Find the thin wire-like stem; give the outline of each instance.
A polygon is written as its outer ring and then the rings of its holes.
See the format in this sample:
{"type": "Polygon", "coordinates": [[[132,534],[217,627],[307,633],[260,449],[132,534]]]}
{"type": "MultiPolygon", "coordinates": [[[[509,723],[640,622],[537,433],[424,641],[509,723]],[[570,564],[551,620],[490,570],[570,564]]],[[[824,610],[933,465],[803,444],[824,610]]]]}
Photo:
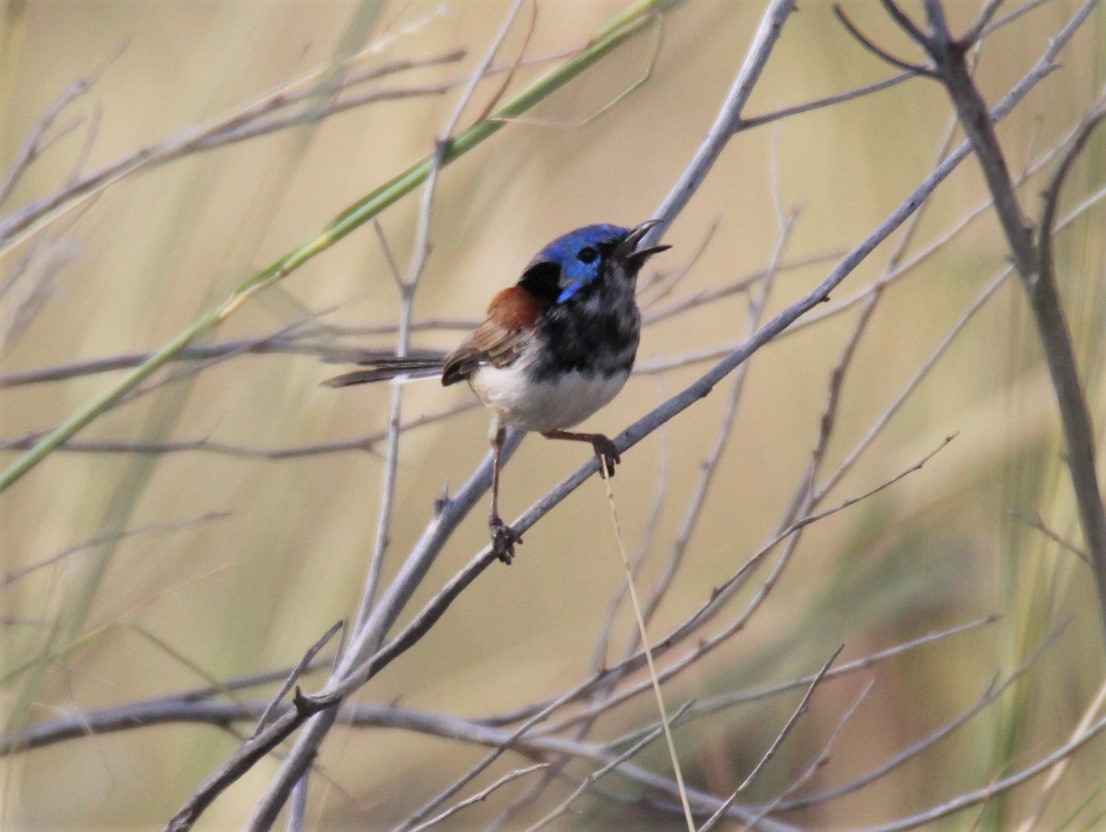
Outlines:
{"type": "MultiPolygon", "coordinates": [[[[743,564],[741,568],[712,592],[711,597],[680,625],[652,646],[656,653],[667,652],[696,633],[703,623],[710,620],[746,577],[772,553],[779,544],[796,540],[798,532],[810,525],[864,501],[890,487],[907,476],[918,471],[951,442],[951,437],[908,468],[862,493],[847,499],[833,507],[814,514],[804,514],[766,542],[743,564]]],[[[771,591],[794,551],[790,545],[773,566],[770,573],[740,613],[717,633],[699,640],[693,648],[662,671],[658,677],[662,683],[691,666],[703,656],[743,629],[771,591]]],[[[649,689],[651,683],[647,681],[624,688],[615,695],[547,727],[544,731],[551,733],[582,719],[592,717],[649,689]]],[[[607,673],[623,673],[642,667],[646,660],[640,652],[607,673]]]]}
{"type": "MultiPolygon", "coordinates": [[[[668,490],[669,462],[667,431],[662,430],[658,432],[659,445],[658,472],[652,501],[637,552],[631,563],[631,575],[636,582],[644,568],[647,556],[653,542],[668,490]]],[[[612,634],[620,611],[628,593],[628,585],[621,582],[611,601],[603,624],[599,629],[590,667],[593,673],[598,673],[605,667],[612,634]]]]}
{"type": "MultiPolygon", "coordinates": [[[[614,770],[623,762],[635,756],[664,733],[669,723],[666,719],[661,725],[648,733],[637,742],[615,757],[610,762],[588,775],[575,791],[560,804],[535,823],[526,828],[525,832],[538,832],[554,820],[563,815],[575,801],[604,776],[614,770]]],[[[691,703],[687,704],[673,715],[672,723],[679,719],[691,703]]]]}
{"type": "Polygon", "coordinates": [[[997,675],[989,681],[984,690],[970,706],[932,732],[861,776],[851,781],[814,794],[779,802],[777,807],[781,812],[801,809],[824,803],[859,790],[882,780],[889,774],[932,748],[940,742],[950,736],[971,719],[982,712],[1030,670],[1049,647],[1055,643],[1063,627],[1054,630],[999,684],[997,675]]]}
{"type": "Polygon", "coordinates": [[[690,832],[695,832],[696,828],[690,805],[688,801],[682,773],[653,657],[652,649],[648,637],[646,624],[634,584],[632,569],[627,555],[618,520],[616,506],[610,478],[604,470],[602,476],[606,490],[612,523],[627,584],[628,591],[649,673],[651,683],[661,721],[684,811],[685,820],[690,832]]]}
{"type": "Polygon", "coordinates": [[[394,830],[394,832],[407,832],[424,820],[482,773],[522,738],[528,735],[532,728],[543,721],[564,703],[564,698],[547,704],[544,708],[533,715],[515,730],[487,756],[479,763],[416,811],[394,830]]]}
{"type": "Polygon", "coordinates": [[[490,785],[484,789],[444,811],[440,814],[424,822],[413,828],[411,832],[422,832],[444,821],[468,807],[477,803],[485,801],[490,795],[502,787],[518,779],[528,775],[548,768],[549,763],[538,763],[505,774],[490,785]]]}

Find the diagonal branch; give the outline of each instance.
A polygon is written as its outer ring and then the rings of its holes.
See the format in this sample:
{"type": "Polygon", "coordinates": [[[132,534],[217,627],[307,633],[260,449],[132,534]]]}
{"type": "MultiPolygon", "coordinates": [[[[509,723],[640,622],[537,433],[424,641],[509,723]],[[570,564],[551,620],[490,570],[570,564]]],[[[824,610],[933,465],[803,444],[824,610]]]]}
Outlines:
{"type": "MultiPolygon", "coordinates": [[[[960,122],[979,161],[1016,268],[1023,284],[1036,324],[1057,401],[1063,431],[1068,450],[1067,459],[1082,529],[1095,574],[1100,621],[1106,649],[1106,516],[1097,474],[1093,424],[1080,378],[1071,337],[1055,281],[1051,240],[1053,219],[1064,176],[1092,130],[1104,115],[1100,110],[1090,114],[1047,191],[1038,242],[1024,214],[988,109],[970,73],[967,57],[982,27],[977,24],[967,38],[957,39],[949,32],[941,0],[924,0],[929,33],[922,32],[899,12],[894,19],[933,59],[937,77],[945,87],[960,122]]],[[[1097,4],[1097,0],[1084,0],[1072,22],[1083,22],[1097,4]]],[[[995,11],[990,5],[982,13],[985,22],[995,11]]],[[[897,9],[891,0],[882,0],[889,10],[897,9]]]]}

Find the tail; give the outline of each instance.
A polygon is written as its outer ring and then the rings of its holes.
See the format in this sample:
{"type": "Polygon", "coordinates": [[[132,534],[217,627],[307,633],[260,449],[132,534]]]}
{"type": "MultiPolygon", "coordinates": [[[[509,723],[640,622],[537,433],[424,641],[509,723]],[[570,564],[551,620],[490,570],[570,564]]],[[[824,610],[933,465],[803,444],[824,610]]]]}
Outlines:
{"type": "Polygon", "coordinates": [[[396,380],[403,382],[421,379],[440,378],[444,364],[445,356],[437,353],[421,353],[405,357],[399,357],[392,354],[367,353],[355,363],[365,367],[324,380],[321,385],[333,388],[338,388],[362,384],[396,380]]]}

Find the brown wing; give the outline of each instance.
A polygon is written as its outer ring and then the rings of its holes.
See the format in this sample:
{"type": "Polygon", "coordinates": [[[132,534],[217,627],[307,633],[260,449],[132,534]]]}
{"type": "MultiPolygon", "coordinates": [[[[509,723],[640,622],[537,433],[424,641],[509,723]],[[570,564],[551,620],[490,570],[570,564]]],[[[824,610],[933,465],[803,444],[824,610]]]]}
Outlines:
{"type": "Polygon", "coordinates": [[[535,329],[546,303],[526,290],[516,286],[500,291],[488,306],[488,317],[474,333],[446,358],[442,374],[442,384],[447,386],[470,377],[478,367],[490,364],[497,367],[509,366],[518,356],[530,333],[535,329]]]}

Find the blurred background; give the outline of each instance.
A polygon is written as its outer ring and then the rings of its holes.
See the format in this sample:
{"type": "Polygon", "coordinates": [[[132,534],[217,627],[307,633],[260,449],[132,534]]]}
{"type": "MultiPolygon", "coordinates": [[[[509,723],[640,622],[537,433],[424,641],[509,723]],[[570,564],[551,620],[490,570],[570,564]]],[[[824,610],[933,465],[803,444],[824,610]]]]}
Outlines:
{"type": "MultiPolygon", "coordinates": [[[[313,236],[344,208],[428,153],[508,11],[509,2],[87,2],[8,2],[3,11],[1,170],[11,170],[40,118],[76,80],[102,74],[56,116],[53,141],[5,195],[3,218],[125,157],[214,122],[356,51],[358,71],[406,59],[424,64],[301,102],[308,116],[343,96],[381,90],[378,101],[130,172],[9,240],[0,262],[2,461],[108,387],[120,371],[14,385],[12,374],[157,349],[255,272],[313,236]]],[[[873,683],[820,768],[796,792],[811,795],[862,776],[969,708],[997,673],[1006,678],[1058,627],[1062,631],[1003,695],[941,743],[855,792],[777,817],[802,828],[861,827],[906,816],[1023,768],[1065,743],[1103,684],[1102,639],[1091,571],[1037,525],[1079,545],[1055,402],[1021,287],[1013,275],[995,289],[824,500],[824,510],[891,480],[955,434],[954,442],[897,484],[806,529],[787,566],[750,622],[664,686],[669,708],[813,674],[843,644],[842,664],[994,613],[998,620],[827,682],[742,802],[773,801],[804,773],[866,687],[873,683]]],[[[276,353],[170,366],[0,496],[3,705],[9,730],[294,664],[331,623],[355,614],[380,512],[390,388],[321,389],[335,369],[311,354],[276,353]]],[[[932,252],[882,290],[845,376],[820,482],[851,454],[1007,262],[1006,246],[986,200],[979,168],[969,159],[935,192],[908,241],[893,235],[814,314],[825,319],[773,341],[750,361],[734,419],[727,419],[730,380],[630,451],[612,484],[627,549],[647,552],[638,583],[647,596],[689,524],[683,559],[649,627],[655,640],[686,619],[779,528],[816,448],[832,371],[857,328],[862,302],[826,314],[869,290],[894,261],[932,252]],[[727,437],[695,522],[686,517],[719,436],[727,437]]],[[[543,244],[576,225],[648,219],[686,166],[717,113],[757,24],[762,4],[688,0],[442,172],[433,208],[430,255],[414,301],[414,346],[450,349],[543,244]]],[[[651,262],[640,292],[647,316],[684,305],[645,329],[635,374],[620,397],[583,426],[612,436],[699,377],[714,362],[681,360],[742,341],[765,283],[703,299],[778,262],[763,319],[800,298],[916,188],[941,155],[952,113],[940,85],[920,79],[738,134],[664,240],[674,248],[651,262]]],[[[593,478],[529,531],[512,567],[496,565],[465,591],[430,634],[365,687],[358,700],[482,718],[553,697],[589,677],[598,634],[624,581],[603,484],[593,478]]],[[[214,727],[183,723],[82,738],[2,759],[3,829],[158,828],[241,739],[214,727]]],[[[400,303],[382,239],[404,272],[411,259],[420,198],[416,192],[252,300],[206,340],[214,344],[310,327],[314,347],[391,346],[400,303]]],[[[308,829],[389,829],[485,756],[485,749],[403,731],[338,727],[325,745],[312,786],[308,829]]],[[[1061,65],[999,128],[1006,153],[1033,217],[1058,145],[1100,93],[1106,73],[1106,18],[1097,10],[1060,56],[1061,65]]],[[[883,79],[894,72],[850,39],[826,3],[812,2],[792,16],[745,113],[751,117],[883,79]]],[[[435,499],[465,481],[487,451],[487,414],[474,407],[403,433],[385,582],[434,514],[435,499]]],[[[674,734],[689,784],[725,797],[747,776],[803,695],[801,687],[691,720],[674,734]]],[[[548,3],[524,6],[497,60],[518,70],[484,79],[460,122],[472,123],[508,82],[507,97],[584,45],[629,5],[625,0],[548,3]]],[[[1103,208],[1090,204],[1057,239],[1061,284],[1095,421],[1103,425],[1103,208]]],[[[1022,78],[1079,4],[1052,0],[1010,23],[985,41],[976,76],[991,104],[1022,78]]],[[[528,437],[505,471],[501,507],[509,521],[587,460],[587,449],[528,437]]],[[[1080,752],[1059,783],[1039,828],[1094,829],[1106,805],[1100,789],[1106,749],[1099,740],[1080,752]]],[[[584,796],[560,828],[681,829],[680,815],[584,796]]],[[[218,798],[196,828],[239,829],[280,764],[273,756],[218,798]]],[[[1015,828],[1042,799],[1042,779],[947,820],[942,828],[1015,828]]],[[[483,501],[449,542],[410,609],[419,607],[487,542],[483,501]]],[[[470,403],[469,390],[428,383],[405,387],[404,421],[470,403]]],[[[869,37],[902,57],[919,57],[876,3],[854,2],[846,10],[869,37]]],[[[486,828],[537,780],[532,774],[449,820],[442,829],[486,828]]],[[[653,722],[657,706],[646,693],[602,718],[588,737],[603,742],[653,722]]],[[[1102,188],[1106,159],[1098,137],[1070,176],[1062,215],[1102,188]]],[[[573,790],[559,781],[505,828],[525,828],[573,790]]],[[[764,571],[700,636],[724,630],[760,588],[764,571]]],[[[610,664],[636,630],[625,607],[615,621],[610,664]]],[[[508,754],[461,796],[528,762],[508,754]]],[[[656,743],[636,761],[670,777],[667,751],[656,743]]],[[[968,28],[978,4],[949,3],[954,30],[968,28]]],[[[612,793],[637,795],[635,784],[612,778],[612,793]]],[[[595,767],[569,766],[576,781],[595,767]]]]}

